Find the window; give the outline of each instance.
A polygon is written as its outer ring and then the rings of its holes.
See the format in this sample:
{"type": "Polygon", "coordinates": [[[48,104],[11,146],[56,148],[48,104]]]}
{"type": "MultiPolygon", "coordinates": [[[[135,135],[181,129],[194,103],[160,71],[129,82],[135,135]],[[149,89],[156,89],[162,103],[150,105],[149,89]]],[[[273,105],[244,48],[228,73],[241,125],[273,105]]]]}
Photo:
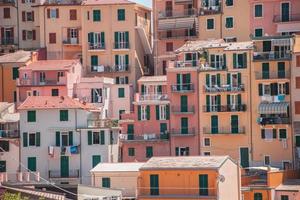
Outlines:
{"type": "Polygon", "coordinates": [[[233,56],[233,67],[236,69],[243,68],[247,68],[247,53],[243,53],[239,54],[234,53],[233,56]]]}
{"type": "Polygon", "coordinates": [[[257,4],[256,6],[255,4],[255,8],[254,15],[256,17],[263,17],[263,5],[261,4],[257,4]]]}
{"type": "Polygon", "coordinates": [[[234,24],[234,22],[233,17],[226,17],[225,23],[225,27],[228,29],[233,28],[234,24]]]}
{"type": "Polygon", "coordinates": [[[33,38],[33,36],[32,31],[27,31],[26,34],[27,36],[27,40],[32,40],[33,38]]]}
{"type": "Polygon", "coordinates": [[[203,155],[206,156],[210,156],[212,154],[209,152],[204,152],[203,155]]]}
{"type": "Polygon", "coordinates": [[[27,111],[27,122],[36,122],[36,111],[27,111]]]}
{"type": "Polygon", "coordinates": [[[261,138],[268,141],[272,141],[272,140],[277,138],[277,131],[276,129],[272,129],[268,128],[270,129],[261,129],[261,138]]]}
{"type": "Polygon", "coordinates": [[[254,200],[263,200],[263,196],[262,193],[254,193],[254,200]]]}
{"type": "Polygon", "coordinates": [[[261,28],[256,28],[255,31],[255,37],[262,37],[263,35],[263,29],[261,28]]]}
{"type": "Polygon", "coordinates": [[[176,147],[175,150],[175,155],[178,156],[189,156],[189,147],[176,147]]]}
{"type": "Polygon", "coordinates": [[[173,50],[173,43],[171,42],[167,42],[166,45],[166,51],[168,52],[172,52],[173,50]]]}
{"type": "Polygon", "coordinates": [[[88,145],[92,145],[97,144],[105,145],[105,131],[101,130],[99,134],[99,132],[96,132],[88,131],[88,145]]]}
{"type": "Polygon", "coordinates": [[[51,95],[54,96],[59,96],[59,89],[52,89],[51,91],[51,95]]]}
{"type": "Polygon", "coordinates": [[[149,105],[145,106],[144,105],[142,106],[138,106],[138,119],[141,120],[150,120],[150,107],[149,105]]]}
{"type": "Polygon", "coordinates": [[[0,142],[0,146],[1,148],[0,147],[0,152],[9,152],[9,141],[7,141],[1,140],[0,142]]]}
{"type": "Polygon", "coordinates": [[[150,195],[152,196],[159,195],[159,175],[155,174],[150,174],[150,195]]]}
{"type": "Polygon", "coordinates": [[[94,22],[101,21],[101,11],[99,10],[93,10],[93,20],[94,22]]]}
{"type": "Polygon", "coordinates": [[[26,147],[27,147],[27,143],[29,147],[30,146],[36,146],[36,147],[40,146],[40,133],[38,132],[34,133],[29,133],[27,137],[27,133],[23,133],[23,141],[26,145],[23,146],[26,147]],[[27,140],[28,137],[28,141],[24,141],[27,140]]]}
{"type": "Polygon", "coordinates": [[[68,110],[60,110],[60,121],[68,121],[68,110]]]}
{"type": "Polygon", "coordinates": [[[281,95],[285,95],[286,93],[286,83],[280,83],[276,84],[278,85],[278,93],[276,94],[281,95]]]}
{"type": "Polygon", "coordinates": [[[287,139],[287,133],[286,129],[279,129],[279,138],[282,139],[287,139]]]}
{"type": "Polygon", "coordinates": [[[128,84],[129,83],[128,76],[119,76],[121,77],[116,77],[116,84],[128,84]]]}
{"type": "Polygon", "coordinates": [[[49,33],[49,43],[52,44],[56,44],[56,33],[49,33]]]}
{"type": "Polygon", "coordinates": [[[233,1],[235,0],[226,0],[226,6],[233,6],[233,1]]]}
{"type": "Polygon", "coordinates": [[[29,171],[36,171],[36,157],[28,157],[27,162],[28,166],[27,167],[29,171]]]}
{"type": "Polygon", "coordinates": [[[146,158],[151,158],[153,155],[153,147],[151,146],[147,146],[146,149],[146,158]]]}
{"type": "Polygon", "coordinates": [[[121,109],[123,110],[119,110],[119,120],[123,119],[122,118],[122,115],[125,114],[125,110],[121,109]]]}
{"type": "Polygon", "coordinates": [[[270,156],[266,155],[264,157],[264,165],[269,166],[270,164],[270,156]]]}
{"type": "Polygon", "coordinates": [[[226,55],[224,54],[211,54],[210,57],[210,64],[212,68],[223,69],[227,68],[226,67],[226,55]]]}
{"type": "Polygon", "coordinates": [[[214,28],[214,19],[207,19],[207,30],[213,30],[214,28]]]}
{"type": "Polygon", "coordinates": [[[55,19],[55,18],[59,18],[59,10],[57,7],[56,9],[54,8],[52,9],[48,9],[47,12],[48,18],[55,19]]]}
{"type": "Polygon", "coordinates": [[[26,21],[34,21],[34,12],[26,12],[26,21]]]}
{"type": "Polygon", "coordinates": [[[100,144],[100,136],[99,132],[93,132],[93,144],[100,144]]]}
{"type": "Polygon", "coordinates": [[[125,98],[125,88],[118,88],[118,97],[121,98],[125,98]]]}
{"type": "Polygon", "coordinates": [[[159,114],[158,117],[159,115],[158,119],[161,120],[166,120],[167,118],[167,106],[165,105],[157,105],[158,110],[159,109],[157,114],[159,114]]]}
{"type": "Polygon", "coordinates": [[[211,143],[210,138],[204,138],[204,146],[209,147],[207,146],[211,146],[211,143]]]}
{"type": "Polygon", "coordinates": [[[13,67],[12,70],[13,74],[12,74],[13,76],[13,80],[17,80],[15,79],[19,78],[19,68],[17,67],[13,67]]]}
{"type": "Polygon", "coordinates": [[[135,148],[128,148],[128,156],[135,156],[135,148]]]}
{"type": "Polygon", "coordinates": [[[125,21],[125,9],[118,9],[118,21],[125,21]]]}
{"type": "Polygon", "coordinates": [[[6,161],[2,161],[1,159],[0,164],[0,172],[6,172],[6,161]]]}
{"type": "Polygon", "coordinates": [[[101,155],[93,155],[92,158],[92,166],[93,168],[98,164],[101,162],[101,155]]]}
{"type": "Polygon", "coordinates": [[[10,18],[10,8],[3,8],[3,18],[6,19],[10,18]]]}
{"type": "Polygon", "coordinates": [[[281,199],[279,200],[289,200],[289,196],[287,195],[281,195],[281,199]]]}
{"type": "Polygon", "coordinates": [[[110,188],[111,187],[110,183],[111,185],[110,180],[110,178],[104,177],[102,179],[102,187],[105,188],[110,188]]]}
{"type": "Polygon", "coordinates": [[[77,10],[73,9],[71,9],[69,13],[70,19],[71,20],[77,20],[77,10]]]}
{"type": "Polygon", "coordinates": [[[69,141],[69,136],[68,132],[62,132],[61,135],[61,139],[62,143],[61,144],[63,147],[70,146],[69,141]]]}
{"type": "Polygon", "coordinates": [[[95,89],[91,89],[91,103],[102,103],[102,88],[93,88],[95,89]]]}
{"type": "Polygon", "coordinates": [[[199,176],[199,194],[202,196],[208,196],[208,175],[206,174],[202,174],[200,175],[199,176]]]}
{"type": "Polygon", "coordinates": [[[115,44],[114,48],[117,49],[128,49],[129,47],[129,32],[127,31],[123,32],[115,32],[115,44]]]}

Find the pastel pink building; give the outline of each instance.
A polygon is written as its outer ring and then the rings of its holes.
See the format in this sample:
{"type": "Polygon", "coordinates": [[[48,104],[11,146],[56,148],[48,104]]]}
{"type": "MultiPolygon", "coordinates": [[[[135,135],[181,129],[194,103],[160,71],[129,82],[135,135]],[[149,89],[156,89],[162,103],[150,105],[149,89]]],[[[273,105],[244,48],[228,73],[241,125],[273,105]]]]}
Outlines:
{"type": "Polygon", "coordinates": [[[121,160],[122,162],[145,161],[154,156],[169,156],[171,151],[170,146],[169,122],[170,114],[169,100],[167,92],[167,80],[166,76],[155,76],[151,77],[143,77],[138,80],[138,88],[139,92],[137,92],[133,104],[133,112],[123,114],[120,122],[122,129],[122,133],[120,136],[121,160]]]}
{"type": "Polygon", "coordinates": [[[260,37],[266,35],[284,35],[289,34],[296,33],[300,32],[300,0],[291,0],[287,1],[277,0],[249,0],[251,12],[250,13],[250,30],[254,37],[260,37]]]}
{"type": "Polygon", "coordinates": [[[19,78],[17,81],[17,102],[20,103],[24,101],[29,96],[66,96],[73,97],[73,91],[74,83],[79,82],[81,75],[81,63],[77,60],[47,60],[45,61],[38,61],[28,65],[29,66],[19,68],[19,78]]]}

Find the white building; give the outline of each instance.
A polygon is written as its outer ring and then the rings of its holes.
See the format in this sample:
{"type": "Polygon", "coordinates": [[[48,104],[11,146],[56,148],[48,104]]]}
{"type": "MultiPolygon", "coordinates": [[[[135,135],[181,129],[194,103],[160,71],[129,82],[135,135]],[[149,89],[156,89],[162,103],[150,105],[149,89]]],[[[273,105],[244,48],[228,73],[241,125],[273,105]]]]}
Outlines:
{"type": "Polygon", "coordinates": [[[137,162],[135,163],[100,163],[94,168],[90,171],[92,176],[91,179],[92,185],[93,187],[108,188],[114,190],[122,190],[122,197],[128,199],[135,199],[137,195],[137,185],[139,173],[139,169],[146,163],[137,162]]]}
{"type": "Polygon", "coordinates": [[[31,96],[26,99],[19,107],[20,115],[21,145],[21,161],[32,171],[38,171],[42,177],[60,184],[68,184],[73,185],[84,182],[87,183],[87,179],[89,170],[100,161],[107,162],[117,161],[118,155],[118,129],[111,129],[106,126],[114,124],[109,121],[103,121],[101,118],[101,111],[90,104],[82,103],[69,97],[31,96]],[[91,120],[93,123],[89,124],[91,120]]]}

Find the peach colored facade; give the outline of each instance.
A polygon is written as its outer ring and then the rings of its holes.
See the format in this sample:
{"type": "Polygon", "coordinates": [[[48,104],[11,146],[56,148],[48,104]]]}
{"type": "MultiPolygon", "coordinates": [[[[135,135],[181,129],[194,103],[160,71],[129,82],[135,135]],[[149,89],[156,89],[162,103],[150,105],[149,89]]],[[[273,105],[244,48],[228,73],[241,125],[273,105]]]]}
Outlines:
{"type": "Polygon", "coordinates": [[[300,11],[299,13],[300,2],[296,0],[283,1],[279,0],[249,0],[250,6],[250,31],[253,36],[257,36],[255,33],[257,29],[262,30],[262,35],[278,35],[285,34],[296,33],[300,31],[300,11]]]}
{"type": "Polygon", "coordinates": [[[73,90],[74,84],[79,82],[81,75],[81,65],[78,60],[71,60],[67,61],[63,60],[51,60],[47,61],[37,61],[25,67],[19,68],[20,74],[19,78],[17,82],[17,91],[18,99],[17,104],[21,103],[26,100],[27,96],[66,96],[73,97],[73,90]],[[60,62],[67,64],[61,66],[60,62]]]}
{"type": "Polygon", "coordinates": [[[250,29],[248,25],[250,20],[250,10],[248,2],[240,1],[233,1],[232,5],[225,2],[225,0],[219,1],[208,0],[208,1],[195,0],[185,1],[167,0],[159,1],[153,0],[154,30],[154,45],[153,49],[154,53],[155,75],[166,74],[167,62],[175,59],[175,54],[172,52],[189,40],[195,40],[218,39],[222,38],[231,41],[246,41],[250,39],[250,29]],[[244,14],[240,15],[240,10],[243,10],[244,14]]]}

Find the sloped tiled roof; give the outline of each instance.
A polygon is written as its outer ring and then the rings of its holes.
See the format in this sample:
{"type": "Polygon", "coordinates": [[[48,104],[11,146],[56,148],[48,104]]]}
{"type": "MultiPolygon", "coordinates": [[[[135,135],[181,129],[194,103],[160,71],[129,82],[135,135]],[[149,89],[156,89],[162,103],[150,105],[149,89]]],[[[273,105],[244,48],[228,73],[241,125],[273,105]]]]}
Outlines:
{"type": "Polygon", "coordinates": [[[100,172],[98,173],[105,172],[138,172],[139,170],[145,163],[139,162],[132,162],[130,163],[100,163],[93,168],[90,172],[100,172]]]}
{"type": "Polygon", "coordinates": [[[30,69],[34,71],[37,70],[41,70],[45,71],[50,70],[68,70],[70,67],[79,62],[78,60],[45,60],[41,61],[37,61],[32,63],[25,67],[20,68],[23,69],[30,69]]]}
{"type": "Polygon", "coordinates": [[[119,4],[135,4],[137,3],[126,0],[86,0],[81,4],[86,5],[104,5],[119,4]]]}
{"type": "Polygon", "coordinates": [[[19,63],[26,62],[31,59],[31,52],[29,51],[25,51],[21,50],[13,53],[10,53],[0,56],[0,63],[19,63]]]}

